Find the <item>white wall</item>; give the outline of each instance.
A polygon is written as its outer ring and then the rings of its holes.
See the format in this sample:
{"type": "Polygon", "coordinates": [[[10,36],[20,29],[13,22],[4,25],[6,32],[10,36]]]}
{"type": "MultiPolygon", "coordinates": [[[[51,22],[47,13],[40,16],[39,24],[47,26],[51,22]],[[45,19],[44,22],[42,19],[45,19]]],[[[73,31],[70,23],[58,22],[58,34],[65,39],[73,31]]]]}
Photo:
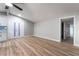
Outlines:
{"type": "MultiPolygon", "coordinates": [[[[56,41],[60,41],[61,40],[60,37],[61,32],[60,30],[61,28],[60,27],[61,21],[60,23],[59,18],[57,18],[55,19],[48,20],[41,22],[35,23],[34,28],[34,35],[42,38],[50,39],[56,41]]],[[[74,45],[79,47],[79,14],[77,14],[76,16],[75,14],[74,21],[74,45]]]]}
{"type": "Polygon", "coordinates": [[[35,24],[34,27],[34,35],[37,36],[41,37],[46,38],[57,41],[60,41],[60,23],[59,19],[51,19],[49,20],[48,20],[41,22],[35,24]]]}
{"type": "Polygon", "coordinates": [[[20,37],[26,36],[29,35],[33,35],[34,26],[33,28],[34,24],[33,23],[27,20],[16,16],[11,15],[5,16],[7,15],[0,15],[0,24],[8,27],[8,31],[7,36],[8,34],[8,39],[14,38],[14,21],[16,24],[17,32],[16,36],[17,34],[17,37],[19,37],[18,34],[18,23],[20,23],[20,37]]]}
{"type": "Polygon", "coordinates": [[[8,23],[7,19],[8,20],[7,16],[5,15],[0,15],[0,25],[7,26],[8,23]]]}
{"type": "Polygon", "coordinates": [[[33,35],[34,31],[34,23],[33,23],[29,21],[24,20],[24,35],[33,35]]]}
{"type": "Polygon", "coordinates": [[[8,18],[8,38],[14,38],[14,23],[16,23],[16,37],[19,37],[18,32],[18,24],[20,24],[20,37],[24,36],[24,20],[18,17],[14,16],[7,16],[8,18]]]}
{"type": "MultiPolygon", "coordinates": [[[[28,21],[18,17],[14,16],[8,16],[8,34],[9,32],[8,36],[9,38],[13,38],[14,36],[14,30],[13,25],[14,27],[14,21],[17,25],[18,28],[18,23],[20,23],[20,37],[22,37],[28,35],[33,35],[33,26],[34,26],[32,22],[28,21]]],[[[17,32],[17,37],[19,37],[18,34],[17,32]]],[[[18,32],[18,29],[17,30],[18,32]]]]}

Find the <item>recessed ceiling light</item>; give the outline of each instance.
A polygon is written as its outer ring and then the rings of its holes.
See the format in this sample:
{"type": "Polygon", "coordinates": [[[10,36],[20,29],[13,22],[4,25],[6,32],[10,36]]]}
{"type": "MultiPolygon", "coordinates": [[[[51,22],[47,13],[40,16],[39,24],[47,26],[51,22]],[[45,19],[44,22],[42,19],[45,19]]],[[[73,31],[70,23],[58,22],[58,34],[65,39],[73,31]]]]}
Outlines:
{"type": "Polygon", "coordinates": [[[23,15],[19,14],[17,15],[21,17],[23,15]]]}
{"type": "Polygon", "coordinates": [[[13,5],[10,3],[5,3],[6,6],[12,7],[13,5]]]}

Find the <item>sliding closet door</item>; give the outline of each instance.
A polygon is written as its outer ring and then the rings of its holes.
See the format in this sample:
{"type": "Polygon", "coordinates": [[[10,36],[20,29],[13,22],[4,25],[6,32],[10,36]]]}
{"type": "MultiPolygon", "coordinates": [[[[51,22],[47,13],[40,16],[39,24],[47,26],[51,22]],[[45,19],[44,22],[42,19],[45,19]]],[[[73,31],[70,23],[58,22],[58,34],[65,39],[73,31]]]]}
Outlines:
{"type": "Polygon", "coordinates": [[[18,32],[19,34],[18,28],[19,30],[18,26],[18,23],[16,22],[14,22],[14,31],[13,29],[14,34],[14,38],[18,38],[19,37],[18,32]]]}
{"type": "Polygon", "coordinates": [[[8,38],[10,39],[15,38],[19,38],[24,36],[24,20],[21,19],[17,17],[13,16],[9,16],[8,29],[8,38]]]}
{"type": "Polygon", "coordinates": [[[16,34],[16,23],[14,21],[14,27],[13,25],[14,29],[13,32],[15,33],[13,33],[15,38],[16,34]]]}
{"type": "Polygon", "coordinates": [[[18,23],[14,22],[14,38],[17,38],[25,36],[24,35],[24,25],[25,24],[21,23],[16,22],[18,23]]]}
{"type": "Polygon", "coordinates": [[[20,32],[20,23],[18,23],[18,35],[19,37],[21,33],[20,32]]]}
{"type": "Polygon", "coordinates": [[[20,37],[23,37],[24,35],[24,23],[20,23],[20,37]]]}

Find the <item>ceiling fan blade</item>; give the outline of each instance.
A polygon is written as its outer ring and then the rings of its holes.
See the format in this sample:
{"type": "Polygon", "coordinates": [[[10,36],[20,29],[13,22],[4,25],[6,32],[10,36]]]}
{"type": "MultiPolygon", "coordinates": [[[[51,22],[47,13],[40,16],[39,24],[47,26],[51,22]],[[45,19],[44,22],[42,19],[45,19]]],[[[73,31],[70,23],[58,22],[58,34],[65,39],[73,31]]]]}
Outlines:
{"type": "Polygon", "coordinates": [[[23,9],[16,5],[12,3],[13,6],[22,11],[23,9]]]}

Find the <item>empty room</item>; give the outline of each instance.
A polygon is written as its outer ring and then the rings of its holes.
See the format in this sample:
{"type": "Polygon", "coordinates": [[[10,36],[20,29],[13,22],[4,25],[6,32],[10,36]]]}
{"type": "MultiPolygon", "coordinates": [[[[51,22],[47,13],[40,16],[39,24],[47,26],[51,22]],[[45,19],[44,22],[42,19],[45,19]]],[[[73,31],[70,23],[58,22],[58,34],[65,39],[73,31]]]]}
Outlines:
{"type": "Polygon", "coordinates": [[[0,56],[79,56],[79,3],[0,3],[0,56]]]}

